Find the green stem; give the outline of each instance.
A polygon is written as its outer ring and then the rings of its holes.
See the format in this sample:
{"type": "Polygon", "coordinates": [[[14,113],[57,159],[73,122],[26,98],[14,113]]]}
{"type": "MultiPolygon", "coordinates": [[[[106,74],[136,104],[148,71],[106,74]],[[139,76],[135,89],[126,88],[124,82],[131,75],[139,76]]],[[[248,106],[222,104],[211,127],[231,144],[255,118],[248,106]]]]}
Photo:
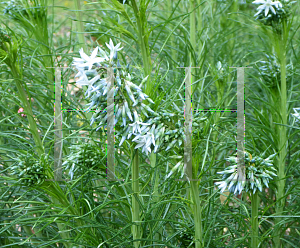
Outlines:
{"type": "MultiPolygon", "coordinates": [[[[65,228],[64,224],[57,222],[58,230],[59,228],[61,238],[64,240],[70,240],[70,237],[68,232],[65,232],[65,228]]],[[[65,247],[67,248],[72,247],[70,243],[65,241],[63,242],[62,242],[64,246],[65,247]]],[[[60,204],[60,200],[59,202],[55,197],[51,197],[52,202],[56,204],[60,204]]]]}
{"type": "Polygon", "coordinates": [[[84,34],[83,20],[82,15],[81,7],[80,0],[75,0],[75,6],[77,19],[76,23],[77,31],[79,32],[78,34],[78,38],[81,45],[82,45],[85,51],[87,48],[85,41],[84,34]]]}
{"type": "MultiPolygon", "coordinates": [[[[285,196],[284,198],[285,192],[285,169],[287,150],[287,146],[288,142],[287,137],[287,130],[285,125],[287,125],[287,100],[286,77],[286,38],[287,34],[286,29],[286,21],[283,21],[283,30],[282,35],[278,35],[279,47],[278,55],[280,59],[281,73],[280,100],[280,107],[279,105],[280,113],[280,118],[279,123],[282,123],[283,125],[279,127],[279,144],[278,151],[279,149],[278,166],[278,177],[277,186],[278,190],[276,196],[277,201],[276,210],[276,215],[282,215],[284,210],[285,202],[285,196]]],[[[280,226],[281,218],[275,218],[275,224],[276,228],[275,229],[274,242],[276,248],[282,248],[281,241],[281,230],[280,226]]]]}
{"type": "MultiPolygon", "coordinates": [[[[18,67],[11,60],[7,62],[7,64],[10,68],[18,90],[20,99],[22,103],[23,106],[22,106],[26,113],[26,115],[28,119],[30,132],[33,136],[38,154],[40,157],[44,152],[44,150],[42,142],[39,135],[37,126],[33,116],[33,114],[31,106],[28,100],[27,99],[27,95],[24,89],[22,84],[23,80],[22,74],[20,72],[18,67]]],[[[42,233],[36,233],[36,228],[35,231],[35,236],[38,238],[44,238],[42,233]]],[[[24,229],[29,236],[31,236],[32,232],[30,231],[29,233],[29,229],[25,227],[24,229]]]]}
{"type": "MultiPolygon", "coordinates": [[[[140,225],[139,220],[140,222],[139,213],[139,201],[138,203],[139,194],[139,156],[137,148],[136,151],[132,145],[132,156],[133,160],[132,167],[132,189],[133,193],[132,198],[132,220],[133,224],[132,228],[133,240],[139,239],[140,237],[140,225]]],[[[138,248],[140,243],[138,240],[138,242],[134,242],[134,248],[138,248]]]]}
{"type": "MultiPolygon", "coordinates": [[[[57,182],[50,182],[50,184],[43,188],[48,195],[49,195],[52,202],[54,204],[62,208],[66,208],[68,209],[66,212],[74,216],[78,216],[82,215],[77,211],[77,209],[72,206],[70,202],[67,198],[65,194],[60,187],[57,182]]],[[[63,240],[71,240],[69,234],[70,233],[65,231],[69,229],[63,224],[58,222],[57,221],[57,225],[60,232],[60,234],[63,240]]],[[[81,219],[76,218],[75,221],[78,227],[79,226],[83,226],[84,224],[81,219]]],[[[63,243],[65,248],[73,247],[71,242],[64,241],[63,243]]]]}
{"type": "Polygon", "coordinates": [[[202,222],[201,215],[201,210],[199,194],[198,186],[198,182],[196,181],[191,181],[191,192],[193,200],[193,207],[195,231],[195,248],[203,248],[204,246],[202,240],[202,225],[201,220],[202,222]]]}
{"type": "Polygon", "coordinates": [[[192,54],[195,53],[196,43],[196,10],[194,10],[196,6],[196,0],[190,0],[190,11],[192,11],[190,14],[190,39],[191,45],[190,60],[190,64],[191,66],[195,66],[195,60],[197,59],[193,59],[193,58],[192,54]]]}
{"type": "MultiPolygon", "coordinates": [[[[152,176],[151,182],[153,183],[154,180],[154,187],[153,198],[154,196],[153,202],[154,206],[159,200],[159,194],[158,190],[159,182],[159,172],[157,167],[155,170],[155,171],[152,176]]],[[[152,152],[150,155],[150,164],[152,168],[155,168],[156,164],[156,154],[152,152]]],[[[162,229],[160,229],[158,233],[155,233],[155,237],[153,237],[157,240],[159,240],[162,232],[162,229]]],[[[153,211],[153,218],[155,218],[157,211],[155,208],[153,211]]],[[[155,241],[154,244],[157,244],[155,241]]]]}
{"type": "MultiPolygon", "coordinates": [[[[190,0],[190,11],[192,11],[190,14],[190,40],[191,44],[190,61],[190,66],[195,67],[196,61],[196,49],[195,51],[196,45],[196,9],[195,11],[196,4],[196,0],[190,0]],[[192,56],[194,55],[195,57],[192,56]]],[[[195,81],[195,76],[192,75],[191,78],[191,86],[195,81]]]]}
{"type": "Polygon", "coordinates": [[[201,0],[197,0],[197,5],[200,5],[198,8],[197,23],[197,33],[199,34],[198,47],[198,54],[199,58],[201,58],[201,54],[203,43],[201,37],[203,27],[202,24],[202,9],[201,4],[200,6],[201,0]]]}
{"type": "MultiPolygon", "coordinates": [[[[173,60],[174,60],[176,64],[177,61],[177,51],[175,49],[176,44],[175,42],[175,38],[176,37],[172,36],[170,37],[170,41],[172,49],[171,55],[173,60]]],[[[173,10],[173,0],[169,0],[165,3],[167,3],[167,9],[169,12],[171,14],[173,10]]]]}
{"type": "MultiPolygon", "coordinates": [[[[151,152],[153,153],[150,154],[150,164],[152,168],[155,168],[156,164],[156,153],[151,152]]],[[[159,176],[158,178],[158,173],[154,173],[156,174],[155,178],[154,191],[154,195],[157,196],[158,196],[158,188],[159,180],[158,182],[159,176]]],[[[154,178],[154,174],[153,173],[151,182],[153,182],[154,178]]]]}
{"type": "Polygon", "coordinates": [[[138,8],[135,0],[131,0],[132,5],[137,22],[138,30],[138,40],[142,55],[144,70],[144,76],[150,75],[149,76],[146,83],[145,84],[145,93],[149,96],[151,97],[152,87],[153,89],[151,82],[150,77],[152,65],[151,61],[150,50],[148,40],[148,32],[146,14],[146,8],[145,1],[140,1],[140,8],[138,8]]]}
{"type": "Polygon", "coordinates": [[[251,197],[251,228],[252,232],[251,233],[251,248],[258,248],[259,242],[259,232],[258,219],[258,215],[259,199],[258,192],[254,193],[252,193],[251,197]]]}

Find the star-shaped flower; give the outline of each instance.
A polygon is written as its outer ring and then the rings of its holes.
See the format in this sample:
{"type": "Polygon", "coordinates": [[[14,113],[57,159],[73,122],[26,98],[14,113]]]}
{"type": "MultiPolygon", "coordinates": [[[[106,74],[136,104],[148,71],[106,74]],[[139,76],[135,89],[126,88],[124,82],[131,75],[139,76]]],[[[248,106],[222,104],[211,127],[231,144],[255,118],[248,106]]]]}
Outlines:
{"type": "Polygon", "coordinates": [[[92,53],[90,57],[85,54],[82,48],[81,48],[79,52],[81,57],[81,59],[79,58],[74,58],[74,63],[72,64],[78,67],[76,68],[84,67],[88,67],[88,71],[89,70],[92,68],[93,64],[98,63],[100,63],[106,60],[104,58],[96,57],[98,52],[98,47],[96,47],[92,53]]]}
{"type": "Polygon", "coordinates": [[[93,87],[93,84],[100,79],[100,76],[98,75],[93,78],[90,80],[89,81],[85,73],[83,73],[81,78],[77,81],[76,80],[76,84],[81,85],[79,86],[87,85],[89,86],[88,89],[85,94],[89,94],[88,95],[89,98],[91,91],[96,87],[93,87]]]}
{"type": "Polygon", "coordinates": [[[112,40],[110,38],[109,44],[106,43],[106,45],[110,50],[110,61],[112,60],[118,50],[119,51],[124,47],[120,48],[118,47],[120,47],[121,43],[120,43],[115,46],[114,45],[112,40]]]}
{"type": "Polygon", "coordinates": [[[265,16],[267,16],[269,12],[270,9],[274,14],[276,14],[275,9],[272,7],[274,6],[278,9],[280,7],[282,7],[282,4],[278,1],[273,2],[272,0],[256,0],[252,3],[255,4],[263,4],[256,9],[259,10],[255,15],[256,16],[260,14],[264,9],[265,13],[265,16]]]}

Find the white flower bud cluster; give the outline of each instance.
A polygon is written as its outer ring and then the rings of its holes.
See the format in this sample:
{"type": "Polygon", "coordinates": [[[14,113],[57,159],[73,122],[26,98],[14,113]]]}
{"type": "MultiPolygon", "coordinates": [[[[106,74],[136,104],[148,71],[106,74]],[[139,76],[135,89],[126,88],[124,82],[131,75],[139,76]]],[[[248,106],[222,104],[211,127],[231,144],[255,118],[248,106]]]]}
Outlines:
{"type": "Polygon", "coordinates": [[[273,166],[272,158],[277,154],[270,155],[267,159],[263,159],[257,155],[252,159],[251,153],[245,152],[245,173],[246,179],[240,180],[242,175],[239,175],[237,165],[237,157],[230,157],[225,160],[233,164],[227,168],[223,171],[218,173],[223,175],[222,181],[215,183],[221,190],[221,192],[224,192],[227,186],[229,191],[235,194],[237,193],[240,194],[244,190],[247,192],[251,191],[254,193],[258,190],[262,192],[263,184],[268,188],[268,184],[270,179],[274,179],[270,176],[278,176],[275,174],[276,170],[273,166]]]}
{"type": "Polygon", "coordinates": [[[88,143],[84,143],[82,144],[72,145],[70,148],[71,152],[64,163],[63,162],[62,166],[65,166],[65,170],[69,170],[69,174],[71,178],[72,181],[74,174],[77,174],[82,175],[88,168],[92,173],[93,169],[99,173],[106,173],[106,159],[102,160],[98,158],[105,158],[105,150],[98,146],[99,145],[93,145],[88,143]]]}
{"type": "MultiPolygon", "coordinates": [[[[277,84],[280,82],[281,78],[281,70],[280,63],[276,56],[265,54],[264,54],[266,58],[266,61],[261,61],[257,62],[259,73],[260,77],[261,75],[262,83],[271,88],[277,88],[277,84]]],[[[293,69],[293,65],[291,61],[290,63],[286,65],[287,75],[286,74],[287,79],[292,76],[293,69]]]]}

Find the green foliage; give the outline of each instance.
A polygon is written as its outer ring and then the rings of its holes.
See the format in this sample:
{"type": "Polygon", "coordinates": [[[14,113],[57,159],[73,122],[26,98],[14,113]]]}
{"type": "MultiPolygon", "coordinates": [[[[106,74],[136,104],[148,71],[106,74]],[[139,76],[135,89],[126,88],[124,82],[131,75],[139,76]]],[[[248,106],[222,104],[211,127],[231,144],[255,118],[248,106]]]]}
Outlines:
{"type": "MultiPolygon", "coordinates": [[[[299,247],[299,209],[300,201],[299,126],[291,114],[295,108],[299,108],[300,90],[299,51],[299,3],[292,4],[288,12],[276,11],[277,15],[255,21],[256,6],[250,1],[198,1],[127,1],[124,5],[122,0],[85,1],[80,12],[74,9],[74,1],[21,0],[0,5],[2,15],[0,37],[0,186],[0,247],[108,247],[134,247],[132,227],[138,224],[140,232],[140,247],[196,247],[200,216],[203,247],[251,247],[251,227],[258,232],[260,247],[299,247]],[[104,52],[110,39],[124,47],[117,57],[113,54],[113,65],[124,65],[123,69],[116,69],[115,87],[121,81],[115,100],[121,120],[125,98],[129,109],[134,104],[131,98],[138,99],[138,89],[132,86],[128,95],[124,82],[129,73],[131,83],[138,86],[146,78],[142,90],[154,103],[143,101],[144,107],[136,111],[143,121],[148,119],[154,127],[154,135],[159,138],[156,154],[139,153],[139,170],[132,183],[132,143],[128,139],[118,146],[128,127],[115,131],[115,176],[121,181],[108,181],[106,177],[106,132],[104,124],[96,131],[106,113],[83,111],[92,102],[85,94],[85,87],[81,88],[74,84],[75,70],[68,68],[62,69],[62,136],[61,149],[54,145],[54,96],[54,66],[70,67],[80,48],[75,24],[86,24],[85,51],[88,56],[98,45],[104,52]],[[239,196],[226,192],[221,193],[214,184],[219,178],[216,172],[225,171],[233,160],[226,162],[225,158],[232,157],[236,148],[236,112],[231,112],[236,106],[236,70],[230,66],[251,66],[245,72],[245,150],[257,155],[246,161],[248,179],[255,178],[259,180],[245,186],[250,194],[256,187],[256,206],[244,191],[239,196]],[[184,142],[185,70],[176,67],[190,65],[190,53],[196,69],[192,69],[192,118],[193,176],[200,181],[177,181],[184,173],[184,142]],[[53,162],[63,165],[62,181],[53,181],[53,162]],[[134,203],[139,211],[133,211],[133,199],[137,194],[132,185],[138,186],[138,196],[134,203]],[[60,153],[62,161],[54,161],[54,151],[60,153]],[[272,162],[264,159],[272,154],[277,154],[272,162]],[[140,222],[133,223],[133,215],[140,222]],[[142,112],[149,107],[153,111],[142,112]],[[191,25],[192,15],[196,19],[191,25]],[[94,116],[95,122],[90,126],[94,116]]],[[[107,108],[105,94],[97,108],[107,108]]],[[[105,70],[98,70],[100,77],[104,79],[105,70]]],[[[125,110],[126,125],[131,121],[125,110]]]]}
{"type": "Polygon", "coordinates": [[[10,170],[12,170],[12,175],[17,175],[18,180],[18,184],[19,183],[28,187],[33,186],[38,186],[42,184],[43,184],[44,180],[47,178],[46,169],[48,165],[48,156],[46,155],[41,156],[39,160],[37,159],[35,155],[27,154],[25,155],[20,155],[16,160],[16,164],[13,164],[10,170]]]}

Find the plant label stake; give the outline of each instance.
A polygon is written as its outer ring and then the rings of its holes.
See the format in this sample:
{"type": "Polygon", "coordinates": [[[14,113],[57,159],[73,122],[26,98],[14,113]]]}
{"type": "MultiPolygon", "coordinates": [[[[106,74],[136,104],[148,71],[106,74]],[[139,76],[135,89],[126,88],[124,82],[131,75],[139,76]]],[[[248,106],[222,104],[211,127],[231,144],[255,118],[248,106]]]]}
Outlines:
{"type": "Polygon", "coordinates": [[[245,111],[244,90],[244,69],[247,68],[253,68],[251,67],[228,67],[231,68],[237,68],[237,141],[236,139],[237,145],[237,160],[238,176],[237,180],[241,181],[245,181],[245,163],[244,159],[245,145],[245,111]]]}
{"type": "Polygon", "coordinates": [[[54,112],[54,116],[55,130],[54,134],[55,138],[54,143],[54,180],[57,181],[62,181],[62,149],[63,145],[62,132],[62,121],[61,100],[61,68],[57,67],[56,66],[55,73],[55,93],[54,112]]]}
{"type": "Polygon", "coordinates": [[[192,179],[193,175],[192,170],[193,172],[192,163],[192,109],[191,88],[191,68],[201,68],[199,67],[176,67],[179,68],[185,68],[185,111],[184,109],[185,115],[185,129],[184,150],[184,158],[185,178],[183,179],[176,179],[176,181],[200,181],[200,179],[192,179]]]}

